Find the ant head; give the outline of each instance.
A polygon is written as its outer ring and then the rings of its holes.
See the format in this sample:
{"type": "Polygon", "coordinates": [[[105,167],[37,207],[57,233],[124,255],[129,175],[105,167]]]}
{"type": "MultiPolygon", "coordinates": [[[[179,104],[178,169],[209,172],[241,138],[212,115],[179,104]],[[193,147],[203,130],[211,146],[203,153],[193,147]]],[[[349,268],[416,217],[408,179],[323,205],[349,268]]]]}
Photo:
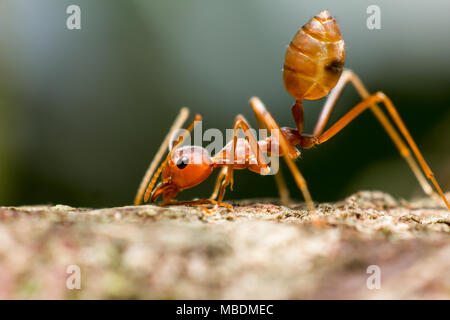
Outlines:
{"type": "Polygon", "coordinates": [[[151,196],[151,202],[155,201],[159,195],[163,194],[164,201],[172,199],[182,190],[197,185],[206,179],[213,172],[213,162],[207,150],[198,146],[188,146],[176,149],[164,168],[161,181],[154,190],[151,196]]]}

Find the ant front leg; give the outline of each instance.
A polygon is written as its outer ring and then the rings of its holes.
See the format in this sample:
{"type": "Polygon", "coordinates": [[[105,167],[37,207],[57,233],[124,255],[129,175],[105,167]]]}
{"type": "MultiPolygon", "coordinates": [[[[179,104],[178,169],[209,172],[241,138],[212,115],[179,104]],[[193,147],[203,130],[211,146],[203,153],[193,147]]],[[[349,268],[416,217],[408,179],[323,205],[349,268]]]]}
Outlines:
{"type": "MultiPolygon", "coordinates": [[[[241,165],[238,160],[241,156],[244,162],[248,162],[251,166],[251,170],[256,171],[262,174],[267,174],[271,171],[266,162],[262,151],[254,134],[252,133],[250,125],[243,115],[239,114],[235,119],[231,141],[224,148],[218,155],[214,156],[213,161],[219,166],[223,166],[223,167],[217,178],[214,191],[210,199],[214,199],[218,195],[218,201],[219,206],[222,202],[225,194],[226,189],[230,184],[231,191],[233,186],[233,174],[234,166],[238,166],[241,165]],[[240,129],[244,132],[246,141],[250,147],[249,154],[237,154],[238,135],[240,129]],[[251,164],[251,161],[256,159],[256,163],[251,164]]],[[[246,149],[244,148],[245,153],[246,149]]]]}
{"type": "MultiPolygon", "coordinates": [[[[280,202],[284,205],[288,205],[290,202],[290,194],[285,180],[282,172],[281,169],[275,173],[274,178],[280,198],[280,202]]],[[[292,114],[293,112],[294,118],[297,114],[298,115],[302,116],[298,118],[298,127],[299,125],[300,127],[303,116],[303,109],[297,109],[295,105],[294,104],[292,114]]],[[[265,127],[264,123],[260,117],[256,116],[257,123],[259,128],[265,128],[265,127]]]]}
{"type": "Polygon", "coordinates": [[[226,175],[228,166],[227,168],[225,165],[220,171],[216,179],[216,181],[214,189],[209,199],[214,200],[217,198],[222,182],[226,175]]]}
{"type": "MultiPolygon", "coordinates": [[[[187,128],[177,139],[170,147],[169,145],[169,141],[171,138],[173,133],[181,127],[185,121],[188,115],[188,108],[183,108],[180,113],[173,125],[161,147],[165,145],[169,146],[169,152],[164,160],[160,165],[154,174],[150,182],[145,190],[144,198],[144,202],[148,202],[150,198],[152,192],[158,178],[168,162],[176,150],[178,146],[180,146],[186,137],[190,134],[194,127],[197,122],[202,120],[202,116],[200,114],[196,114],[190,125],[187,128]]],[[[147,184],[150,176],[156,167],[157,163],[163,155],[158,152],[151,164],[147,172],[142,181],[137,195],[135,201],[135,205],[137,205],[141,202],[145,184],[147,184]]]]}

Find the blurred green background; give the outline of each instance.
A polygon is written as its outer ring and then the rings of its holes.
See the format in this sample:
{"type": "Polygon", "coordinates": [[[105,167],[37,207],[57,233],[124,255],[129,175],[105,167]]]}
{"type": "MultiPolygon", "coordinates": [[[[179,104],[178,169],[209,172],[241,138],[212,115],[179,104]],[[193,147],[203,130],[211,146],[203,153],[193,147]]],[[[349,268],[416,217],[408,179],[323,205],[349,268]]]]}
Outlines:
{"type": "MultiPolygon", "coordinates": [[[[180,107],[185,105],[204,116],[203,128],[231,128],[235,116],[241,112],[257,127],[247,100],[254,95],[260,96],[281,126],[295,126],[289,110],[293,100],[284,90],[281,70],[286,47],[298,28],[323,9],[328,9],[338,21],[347,46],[347,68],[354,69],[372,92],[382,90],[391,97],[444,188],[450,189],[450,36],[449,1],[340,1],[248,0],[54,1],[0,0],[0,205],[13,205],[48,203],[62,203],[75,206],[110,206],[131,204],[139,182],[180,107]],[[81,6],[81,30],[68,30],[66,9],[71,3],[81,6]],[[368,30],[366,7],[376,3],[381,9],[381,30],[368,30]]],[[[315,200],[333,201],[362,189],[379,189],[401,197],[423,195],[413,175],[372,115],[369,111],[330,141],[314,149],[305,150],[297,163],[306,177],[315,200]]],[[[228,199],[278,196],[273,177],[262,177],[248,171],[238,171],[234,191],[227,194],[228,199]]],[[[325,99],[305,102],[306,132],[311,132],[325,99]]],[[[354,90],[348,87],[332,118],[332,123],[360,100],[354,90]]],[[[214,177],[199,186],[181,194],[180,198],[202,197],[210,194],[214,177]]],[[[302,198],[283,166],[293,197],[302,198]]]]}

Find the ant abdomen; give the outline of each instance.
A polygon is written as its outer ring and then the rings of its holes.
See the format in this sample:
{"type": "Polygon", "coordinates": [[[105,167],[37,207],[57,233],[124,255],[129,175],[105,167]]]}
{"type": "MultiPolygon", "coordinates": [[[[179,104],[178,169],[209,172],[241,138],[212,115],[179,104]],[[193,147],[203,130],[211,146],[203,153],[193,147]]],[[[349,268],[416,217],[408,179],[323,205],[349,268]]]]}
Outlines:
{"type": "Polygon", "coordinates": [[[331,89],[335,86],[342,72],[345,60],[345,48],[337,22],[327,11],[322,11],[301,28],[296,34],[289,45],[286,54],[284,62],[283,77],[285,87],[289,94],[299,101],[303,99],[318,99],[328,94],[331,89]]]}

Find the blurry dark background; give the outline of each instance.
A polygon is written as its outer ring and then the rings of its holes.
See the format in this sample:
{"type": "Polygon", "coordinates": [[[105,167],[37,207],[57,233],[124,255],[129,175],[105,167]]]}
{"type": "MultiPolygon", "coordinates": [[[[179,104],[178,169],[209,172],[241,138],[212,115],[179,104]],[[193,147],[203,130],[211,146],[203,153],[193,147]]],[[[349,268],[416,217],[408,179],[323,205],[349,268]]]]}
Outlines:
{"type": "MultiPolygon", "coordinates": [[[[281,126],[295,126],[289,110],[293,100],[284,90],[281,70],[286,46],[298,28],[323,9],[328,9],[338,21],[347,46],[347,68],[353,69],[373,92],[381,89],[391,97],[445,190],[450,189],[450,25],[448,1],[297,1],[243,0],[59,1],[0,0],[0,205],[59,203],[77,206],[110,206],[131,204],[139,182],[180,107],[187,106],[204,116],[203,128],[231,128],[235,115],[242,112],[257,127],[247,100],[254,95],[260,96],[281,126]],[[66,9],[71,3],[81,6],[81,30],[68,30],[66,9]],[[381,30],[368,30],[366,8],[374,3],[381,8],[381,30]]],[[[298,164],[307,179],[314,199],[324,201],[336,200],[361,189],[379,189],[404,198],[423,194],[413,175],[373,116],[369,111],[330,141],[314,149],[304,151],[298,164]]],[[[228,199],[278,196],[273,177],[261,177],[248,171],[238,171],[236,175],[235,190],[227,194],[228,199]]],[[[306,132],[311,132],[325,99],[305,102],[306,132]]],[[[348,87],[332,118],[332,123],[360,100],[354,90],[348,87]]],[[[210,194],[214,177],[199,186],[182,193],[181,198],[203,197],[210,194]]],[[[301,195],[283,166],[293,196],[300,199],[301,195]]]]}

